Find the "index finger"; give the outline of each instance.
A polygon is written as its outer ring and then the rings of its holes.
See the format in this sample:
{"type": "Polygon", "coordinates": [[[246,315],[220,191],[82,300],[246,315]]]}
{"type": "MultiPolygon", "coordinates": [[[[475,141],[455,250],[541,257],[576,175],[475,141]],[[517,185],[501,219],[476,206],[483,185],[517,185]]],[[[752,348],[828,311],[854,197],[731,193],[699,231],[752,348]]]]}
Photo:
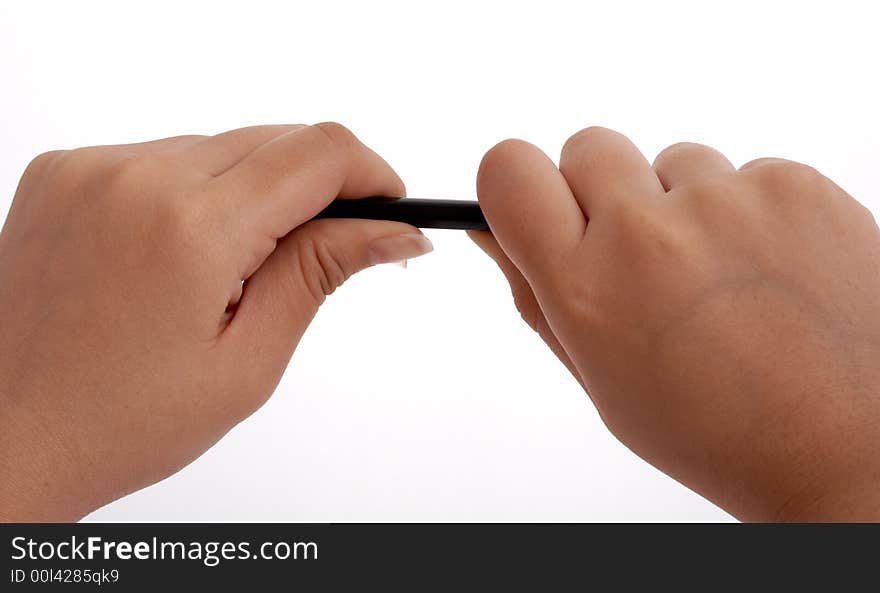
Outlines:
{"type": "Polygon", "coordinates": [[[402,197],[405,193],[404,183],[385,161],[362,143],[345,127],[335,123],[321,123],[288,132],[259,147],[211,182],[223,199],[231,202],[224,208],[246,227],[257,229],[275,238],[280,238],[315,215],[335,198],[355,198],[375,196],[402,197]]]}
{"type": "Polygon", "coordinates": [[[541,280],[553,275],[561,257],[580,244],[587,227],[587,221],[561,172],[546,154],[532,144],[518,140],[507,140],[495,146],[484,157],[478,172],[477,187],[478,199],[494,236],[505,252],[538,292],[541,288],[541,280]]]}

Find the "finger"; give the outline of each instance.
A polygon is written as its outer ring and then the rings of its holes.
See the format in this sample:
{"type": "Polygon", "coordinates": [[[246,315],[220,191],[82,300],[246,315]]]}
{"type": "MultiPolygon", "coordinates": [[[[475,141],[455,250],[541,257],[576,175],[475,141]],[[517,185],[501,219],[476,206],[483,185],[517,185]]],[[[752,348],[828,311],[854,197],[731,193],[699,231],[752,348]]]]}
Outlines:
{"type": "Polygon", "coordinates": [[[84,147],[76,149],[77,153],[86,158],[98,162],[115,161],[133,155],[139,155],[157,152],[178,150],[203,140],[207,136],[199,135],[182,135],[141,142],[116,145],[97,145],[84,147]]]}
{"type": "Polygon", "coordinates": [[[478,198],[492,232],[506,253],[527,278],[532,282],[546,278],[554,273],[554,267],[548,264],[579,245],[588,224],[564,178],[553,162],[535,146],[519,140],[507,140],[495,146],[484,156],[479,169],[477,181],[478,198]]]}
{"type": "Polygon", "coordinates": [[[250,383],[265,383],[261,393],[266,397],[274,388],[300,338],[325,298],[353,274],[372,265],[410,259],[432,250],[431,242],[415,227],[398,222],[348,219],[326,219],[312,221],[296,229],[281,241],[277,248],[245,284],[243,294],[231,322],[220,337],[220,343],[238,358],[253,366],[250,383]]]}
{"type": "Polygon", "coordinates": [[[724,155],[713,148],[701,144],[684,142],[672,145],[660,152],[654,162],[653,167],[665,190],[669,191],[675,187],[731,174],[736,171],[734,167],[724,155]]]}
{"type": "Polygon", "coordinates": [[[184,148],[200,141],[207,137],[203,135],[181,135],[160,139],[123,145],[121,146],[137,153],[145,153],[166,150],[174,150],[184,148]]]}
{"type": "Polygon", "coordinates": [[[583,130],[572,136],[564,145],[560,159],[560,169],[582,209],[588,217],[593,218],[603,209],[625,201],[635,201],[662,196],[665,192],[656,174],[642,154],[628,138],[614,131],[598,127],[591,127],[583,130]]]}
{"type": "Polygon", "coordinates": [[[254,232],[261,237],[280,238],[299,225],[315,216],[319,211],[337,197],[359,197],[378,196],[401,197],[406,193],[403,182],[384,160],[364,145],[349,131],[339,124],[325,123],[290,131],[259,147],[226,172],[215,178],[211,184],[224,211],[228,212],[240,232],[254,232]]]}
{"type": "Polygon", "coordinates": [[[498,266],[509,283],[516,307],[523,319],[541,338],[578,381],[582,381],[571,359],[551,329],[530,285],[521,273],[506,255],[491,233],[483,231],[467,231],[470,237],[498,266]]]}
{"type": "Polygon", "coordinates": [[[245,127],[225,132],[214,136],[202,137],[201,141],[188,145],[186,152],[194,166],[214,176],[220,175],[238,163],[246,156],[264,144],[284,134],[306,127],[302,124],[282,124],[245,127]]]}
{"type": "Polygon", "coordinates": [[[778,164],[790,164],[795,162],[786,159],[771,157],[761,157],[748,162],[741,166],[739,170],[744,171],[764,166],[778,164]]]}

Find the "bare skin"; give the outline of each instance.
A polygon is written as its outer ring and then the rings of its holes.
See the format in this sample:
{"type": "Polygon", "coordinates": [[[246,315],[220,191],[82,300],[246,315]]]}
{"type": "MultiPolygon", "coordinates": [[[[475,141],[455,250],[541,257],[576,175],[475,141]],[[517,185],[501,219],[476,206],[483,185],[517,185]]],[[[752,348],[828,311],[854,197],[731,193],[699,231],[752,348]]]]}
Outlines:
{"type": "Polygon", "coordinates": [[[609,430],[635,453],[742,520],[880,520],[880,233],[871,213],[831,181],[804,164],[763,158],[736,169],[722,154],[706,146],[679,143],[663,151],[651,166],[627,138],[607,129],[589,128],[573,136],[563,147],[559,168],[535,146],[516,140],[504,141],[486,154],[478,175],[478,196],[493,233],[472,233],[472,237],[499,265],[509,281],[520,312],[587,390],[609,430]]]}
{"type": "MultiPolygon", "coordinates": [[[[646,460],[744,520],[837,520],[880,519],[880,239],[873,217],[842,190],[807,166],[776,160],[759,160],[737,171],[720,153],[699,145],[675,145],[661,154],[652,168],[625,137],[596,127],[575,135],[565,146],[559,168],[531,144],[507,140],[488,153],[480,169],[477,192],[493,231],[472,236],[496,260],[510,282],[520,311],[585,388],[614,435],[646,460]]],[[[164,478],[194,459],[267,400],[318,306],[349,275],[369,265],[414,257],[431,248],[416,228],[379,221],[306,221],[336,196],[403,195],[403,185],[388,165],[339,125],[250,127],[213,137],[182,137],[141,144],[51,153],[37,158],[24,174],[0,239],[0,520],[75,520],[104,504],[164,478]]]]}
{"type": "Polygon", "coordinates": [[[0,519],[22,521],[72,521],[111,501],[164,478],[191,462],[264,402],[274,390],[298,342],[323,299],[352,274],[370,265],[415,257],[430,250],[430,244],[417,228],[395,222],[340,220],[307,221],[335,197],[403,196],[405,186],[391,168],[338,123],[313,126],[265,126],[236,130],[212,137],[187,136],[134,145],[97,147],[46,154],[35,159],[22,178],[0,239],[0,519]]]}

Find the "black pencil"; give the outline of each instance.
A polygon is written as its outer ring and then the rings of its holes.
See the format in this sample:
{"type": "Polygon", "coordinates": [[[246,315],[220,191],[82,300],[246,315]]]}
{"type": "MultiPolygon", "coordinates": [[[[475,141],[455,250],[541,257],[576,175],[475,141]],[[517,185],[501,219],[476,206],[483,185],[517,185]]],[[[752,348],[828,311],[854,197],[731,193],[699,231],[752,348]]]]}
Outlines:
{"type": "Polygon", "coordinates": [[[464,200],[393,198],[376,197],[360,199],[337,199],[314,218],[354,218],[399,221],[423,228],[470,230],[488,230],[488,225],[477,202],[464,200]]]}

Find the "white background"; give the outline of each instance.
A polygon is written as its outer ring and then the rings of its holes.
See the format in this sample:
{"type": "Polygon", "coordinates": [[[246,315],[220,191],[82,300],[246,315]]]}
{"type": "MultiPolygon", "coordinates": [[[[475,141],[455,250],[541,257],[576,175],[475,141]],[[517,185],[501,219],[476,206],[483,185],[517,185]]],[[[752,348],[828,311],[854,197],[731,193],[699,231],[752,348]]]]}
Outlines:
{"type": "MultiPolygon", "coordinates": [[[[188,133],[212,133],[251,124],[341,121],[384,156],[407,181],[410,196],[473,198],[475,173],[483,151],[507,136],[530,139],[554,157],[568,135],[587,125],[602,124],[626,132],[651,158],[666,145],[683,139],[713,144],[738,164],[759,156],[781,156],[812,163],[877,212],[880,208],[880,136],[877,16],[867,13],[873,3],[553,2],[311,2],[239,3],[18,2],[0,4],[0,211],[5,213],[22,170],[33,156],[48,149],[135,141],[188,133]]],[[[404,270],[387,265],[358,275],[331,297],[306,335],[273,399],[200,459],[172,478],[93,513],[93,520],[528,521],[731,520],[726,514],[639,460],[607,433],[585,394],[516,314],[504,279],[461,232],[427,231],[437,250],[404,270]]]]}

